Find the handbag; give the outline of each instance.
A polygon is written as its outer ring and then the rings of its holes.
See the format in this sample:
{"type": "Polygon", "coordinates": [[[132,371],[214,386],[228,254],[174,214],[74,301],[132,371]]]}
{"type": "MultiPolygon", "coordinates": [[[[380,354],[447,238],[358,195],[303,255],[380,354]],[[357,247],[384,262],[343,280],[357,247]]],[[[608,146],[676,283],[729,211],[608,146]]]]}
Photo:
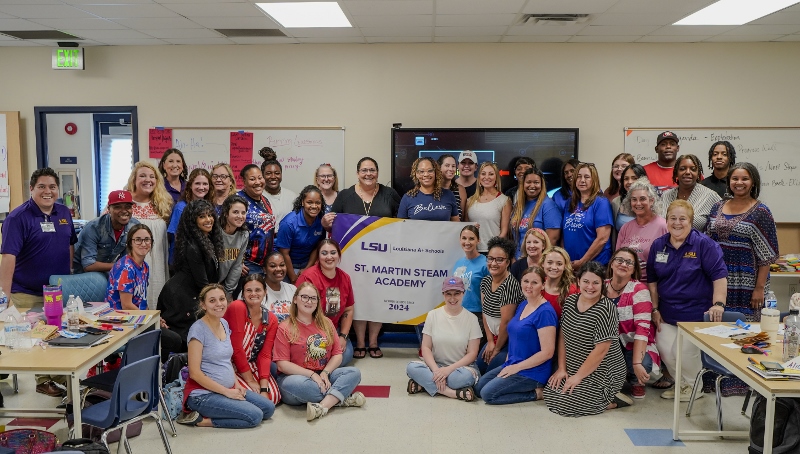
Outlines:
{"type": "Polygon", "coordinates": [[[58,440],[53,433],[36,429],[16,429],[0,433],[0,447],[9,448],[14,450],[16,454],[40,454],[50,452],[54,450],[58,444],[58,440]]]}

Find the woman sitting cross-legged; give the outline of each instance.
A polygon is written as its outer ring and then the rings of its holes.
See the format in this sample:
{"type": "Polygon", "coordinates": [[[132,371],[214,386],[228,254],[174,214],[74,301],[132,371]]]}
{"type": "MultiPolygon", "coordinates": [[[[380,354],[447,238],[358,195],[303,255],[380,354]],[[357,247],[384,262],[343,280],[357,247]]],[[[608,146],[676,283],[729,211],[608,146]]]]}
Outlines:
{"type": "Polygon", "coordinates": [[[546,277],[543,269],[538,266],[533,266],[524,271],[521,281],[522,291],[526,298],[518,307],[514,316],[507,325],[508,339],[508,357],[503,365],[487,372],[479,381],[475,391],[488,404],[509,404],[541,400],[544,386],[550,376],[552,369],[552,358],[554,353],[558,320],[555,310],[542,295],[546,277]]]}
{"type": "Polygon", "coordinates": [[[342,360],[342,349],[332,322],[327,318],[320,306],[319,293],[312,283],[306,282],[299,285],[293,299],[288,318],[279,325],[273,354],[273,358],[277,363],[280,373],[277,378],[283,402],[288,405],[299,405],[306,404],[306,416],[309,421],[325,416],[332,406],[351,407],[362,407],[366,402],[366,397],[360,392],[353,392],[361,379],[361,372],[355,367],[338,367],[342,360]]]}
{"type": "Polygon", "coordinates": [[[220,284],[209,284],[202,289],[199,298],[199,309],[203,315],[191,327],[188,334],[188,349],[189,377],[184,389],[184,412],[177,421],[183,424],[205,427],[234,428],[249,428],[258,426],[262,420],[270,419],[276,407],[269,399],[244,387],[237,383],[232,361],[234,350],[231,340],[231,331],[227,322],[223,318],[228,306],[228,302],[225,290],[220,284]]]}
{"type": "Polygon", "coordinates": [[[425,391],[432,396],[438,394],[467,401],[475,400],[474,386],[479,376],[476,360],[482,335],[477,316],[461,307],[464,293],[464,283],[460,277],[449,277],[442,283],[442,291],[446,305],[428,312],[422,333],[423,337],[421,350],[423,361],[414,361],[408,364],[406,370],[409,379],[407,391],[410,395],[425,391]]]}

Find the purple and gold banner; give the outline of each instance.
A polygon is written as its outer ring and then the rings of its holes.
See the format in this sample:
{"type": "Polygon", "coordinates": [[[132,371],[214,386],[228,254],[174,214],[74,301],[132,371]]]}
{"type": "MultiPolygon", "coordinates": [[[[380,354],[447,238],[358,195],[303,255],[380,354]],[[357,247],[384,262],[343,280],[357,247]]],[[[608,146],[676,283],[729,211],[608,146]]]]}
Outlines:
{"type": "Polygon", "coordinates": [[[445,278],[451,274],[454,263],[463,256],[459,240],[460,231],[466,223],[421,221],[342,214],[337,214],[332,229],[332,236],[342,247],[341,268],[350,275],[355,295],[355,319],[388,323],[417,324],[424,322],[427,312],[442,304],[441,284],[445,278]]]}

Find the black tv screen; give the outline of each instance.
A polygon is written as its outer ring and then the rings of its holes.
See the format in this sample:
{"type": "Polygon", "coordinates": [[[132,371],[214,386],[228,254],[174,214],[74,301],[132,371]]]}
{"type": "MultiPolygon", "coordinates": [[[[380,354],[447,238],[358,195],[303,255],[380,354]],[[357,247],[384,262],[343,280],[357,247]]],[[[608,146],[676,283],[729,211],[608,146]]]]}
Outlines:
{"type": "Polygon", "coordinates": [[[479,128],[461,129],[407,128],[396,128],[391,130],[392,138],[392,186],[401,196],[414,186],[410,175],[413,162],[420,157],[429,156],[437,159],[440,155],[448,153],[456,157],[464,150],[472,150],[478,158],[478,165],[485,161],[494,161],[500,170],[502,191],[517,184],[513,174],[513,166],[519,157],[526,156],[533,159],[539,169],[544,173],[547,190],[550,194],[560,186],[560,170],[564,161],[573,158],[578,158],[578,128],[534,128],[512,129],[479,128]]]}

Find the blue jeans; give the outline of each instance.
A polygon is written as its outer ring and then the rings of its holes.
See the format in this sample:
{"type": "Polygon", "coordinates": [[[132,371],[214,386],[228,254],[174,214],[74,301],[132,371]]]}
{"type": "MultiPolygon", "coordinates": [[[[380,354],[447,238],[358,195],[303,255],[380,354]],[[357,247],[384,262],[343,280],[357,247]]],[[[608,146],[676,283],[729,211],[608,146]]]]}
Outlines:
{"type": "Polygon", "coordinates": [[[331,383],[331,387],[323,394],[317,384],[308,377],[300,375],[286,375],[282,374],[278,375],[276,379],[282,396],[281,401],[288,405],[302,405],[308,402],[317,403],[321,402],[326,395],[331,395],[337,398],[341,402],[351,395],[356,387],[361,382],[361,374],[358,368],[351,367],[339,367],[330,374],[329,379],[331,383]]]}
{"type": "Polygon", "coordinates": [[[497,377],[504,367],[500,366],[490,371],[481,377],[475,389],[476,393],[488,404],[497,405],[501,405],[533,401],[537,400],[536,389],[544,387],[544,384],[532,379],[522,376],[518,374],[514,374],[504,378],[497,377]]]}
{"type": "MultiPolygon", "coordinates": [[[[419,361],[412,361],[407,366],[406,372],[408,377],[424,388],[432,397],[438,393],[436,384],[433,380],[433,373],[429,367],[423,362],[419,361]]],[[[467,367],[460,367],[451,373],[446,380],[447,386],[452,389],[458,389],[474,385],[477,381],[478,376],[476,371],[467,367]]]]}
{"type": "MultiPolygon", "coordinates": [[[[508,353],[508,344],[506,343],[502,350],[487,364],[483,359],[483,355],[486,348],[486,344],[482,347],[480,351],[476,362],[478,367],[481,374],[485,374],[489,371],[491,371],[505,363],[508,353]]],[[[491,336],[491,333],[487,334],[491,336]]]]}
{"type": "MultiPolygon", "coordinates": [[[[340,367],[347,366],[353,360],[354,354],[354,348],[349,338],[346,338],[346,345],[344,350],[342,354],[342,361],[340,367]]],[[[338,342],[338,337],[337,340],[338,342]]]]}
{"type": "MultiPolygon", "coordinates": [[[[638,385],[638,379],[635,374],[633,370],[633,350],[627,350],[623,345],[622,349],[623,351],[627,369],[627,379],[629,384],[634,385],[638,385]]],[[[645,351],[644,357],[642,360],[642,365],[645,369],[648,374],[651,373],[653,364],[652,359],[649,353],[645,351]]]]}
{"type": "Polygon", "coordinates": [[[259,394],[248,390],[244,400],[235,400],[214,392],[189,397],[186,402],[187,408],[197,412],[204,417],[211,419],[214,428],[250,428],[258,426],[262,420],[267,420],[272,416],[275,410],[274,404],[268,399],[259,394]]]}
{"type": "Polygon", "coordinates": [[[243,264],[248,268],[248,274],[246,275],[257,274],[261,274],[261,275],[265,274],[264,268],[263,266],[247,260],[243,260],[243,264]]]}

